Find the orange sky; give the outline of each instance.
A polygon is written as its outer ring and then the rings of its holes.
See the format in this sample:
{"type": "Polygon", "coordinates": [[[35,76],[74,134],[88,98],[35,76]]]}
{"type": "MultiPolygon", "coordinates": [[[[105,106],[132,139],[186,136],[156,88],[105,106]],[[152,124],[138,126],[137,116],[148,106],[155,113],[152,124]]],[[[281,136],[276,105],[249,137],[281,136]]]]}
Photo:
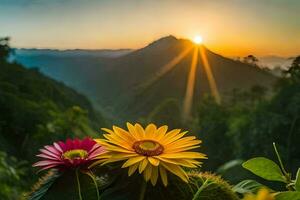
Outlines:
{"type": "Polygon", "coordinates": [[[45,0],[22,0],[15,2],[7,0],[0,0],[0,36],[12,36],[12,46],[23,47],[71,49],[75,48],[94,49],[140,48],[161,37],[171,34],[180,38],[192,38],[198,34],[202,36],[206,46],[217,53],[228,56],[243,56],[247,54],[292,56],[300,53],[300,12],[298,12],[300,1],[294,0],[281,1],[277,0],[248,0],[221,0],[217,1],[201,0],[180,1],[176,0],[152,1],[133,0],[123,1],[119,0],[109,1],[102,0],[94,1],[86,1],[74,0],[70,1],[60,0],[49,1],[45,0]]]}

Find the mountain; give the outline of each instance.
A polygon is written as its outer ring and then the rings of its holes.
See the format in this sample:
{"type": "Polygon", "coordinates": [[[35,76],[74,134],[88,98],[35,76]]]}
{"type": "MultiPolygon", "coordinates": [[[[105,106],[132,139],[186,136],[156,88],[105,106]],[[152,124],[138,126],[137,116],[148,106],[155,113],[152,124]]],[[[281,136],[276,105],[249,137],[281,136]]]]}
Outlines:
{"type": "MultiPolygon", "coordinates": [[[[187,79],[190,70],[194,49],[198,47],[189,40],[182,39],[178,39],[173,36],[167,36],[151,43],[145,47],[131,52],[125,55],[113,58],[95,57],[84,57],[68,56],[54,57],[50,55],[35,56],[27,57],[33,66],[39,66],[43,72],[77,89],[92,98],[94,104],[102,108],[108,113],[123,119],[136,119],[141,117],[145,117],[157,106],[166,99],[176,99],[181,106],[185,95],[187,79]]],[[[256,67],[227,58],[221,56],[212,52],[204,46],[201,46],[202,52],[205,54],[219,91],[223,98],[234,89],[246,89],[256,85],[260,85],[268,87],[277,79],[274,76],[256,67]]],[[[196,76],[195,84],[194,101],[196,105],[206,93],[210,93],[210,89],[203,62],[200,51],[198,51],[198,58],[197,68],[195,72],[196,76]]],[[[26,65],[25,61],[17,57],[17,60],[26,65]]]]}

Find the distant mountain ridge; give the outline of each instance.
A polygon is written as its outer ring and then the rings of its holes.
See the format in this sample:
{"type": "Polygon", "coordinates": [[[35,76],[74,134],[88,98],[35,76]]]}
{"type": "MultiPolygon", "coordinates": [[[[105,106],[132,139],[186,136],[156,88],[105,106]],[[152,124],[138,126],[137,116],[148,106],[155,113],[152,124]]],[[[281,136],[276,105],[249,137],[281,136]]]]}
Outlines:
{"type": "Polygon", "coordinates": [[[17,48],[15,49],[14,50],[16,55],[19,56],[38,56],[42,55],[63,56],[85,56],[104,57],[108,57],[112,58],[122,56],[127,54],[133,51],[132,49],[97,49],[93,50],[89,49],[69,49],[65,50],[53,49],[44,49],[28,48],[30,49],[24,48],[17,48]]]}
{"type": "MultiPolygon", "coordinates": [[[[180,55],[187,49],[191,49],[195,48],[195,44],[188,40],[184,39],[178,39],[173,36],[167,36],[153,42],[143,48],[129,52],[122,56],[114,57],[68,56],[53,57],[52,55],[26,56],[16,56],[16,60],[28,66],[34,66],[39,67],[42,72],[56,79],[63,81],[68,85],[77,89],[91,98],[95,105],[99,105],[106,108],[106,111],[121,118],[131,118],[135,119],[146,116],[158,105],[166,99],[171,98],[176,99],[181,105],[185,94],[187,79],[191,64],[193,55],[193,50],[189,51],[183,56],[180,55]],[[164,70],[164,66],[169,67],[166,73],[160,73],[164,70]],[[174,66],[170,67],[170,63],[174,62],[174,66]],[[146,81],[152,83],[145,86],[146,81]],[[177,58],[181,56],[181,60],[177,58]]],[[[246,89],[256,85],[262,85],[268,87],[277,79],[274,76],[256,67],[221,56],[212,52],[203,46],[204,51],[217,84],[221,97],[235,89],[246,89]]],[[[199,56],[199,61],[197,65],[194,100],[195,104],[200,101],[204,94],[210,93],[210,89],[207,78],[200,55],[199,56]]]]}

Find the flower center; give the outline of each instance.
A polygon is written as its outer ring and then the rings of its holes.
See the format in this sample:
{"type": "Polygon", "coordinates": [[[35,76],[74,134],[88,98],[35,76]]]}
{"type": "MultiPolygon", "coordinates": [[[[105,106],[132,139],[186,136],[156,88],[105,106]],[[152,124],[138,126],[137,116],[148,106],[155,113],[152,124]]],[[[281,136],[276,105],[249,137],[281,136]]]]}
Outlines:
{"type": "Polygon", "coordinates": [[[76,159],[83,159],[87,157],[88,156],[88,152],[84,150],[80,149],[73,149],[75,150],[70,150],[65,152],[64,154],[63,152],[62,158],[65,159],[73,160],[76,159]]]}
{"type": "Polygon", "coordinates": [[[137,153],[141,155],[148,156],[156,156],[162,154],[164,149],[162,145],[155,141],[151,140],[140,140],[142,141],[137,141],[133,144],[133,148],[135,151],[137,153]]]}

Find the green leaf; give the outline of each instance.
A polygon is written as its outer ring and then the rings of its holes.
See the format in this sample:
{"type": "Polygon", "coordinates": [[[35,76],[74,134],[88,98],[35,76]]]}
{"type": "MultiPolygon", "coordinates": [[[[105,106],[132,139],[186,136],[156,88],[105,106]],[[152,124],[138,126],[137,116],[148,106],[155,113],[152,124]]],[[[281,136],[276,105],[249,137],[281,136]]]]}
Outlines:
{"type": "Polygon", "coordinates": [[[256,193],[260,188],[265,187],[267,187],[253,180],[245,180],[243,181],[242,181],[234,186],[232,189],[235,193],[243,194],[248,193],[256,193]]]}
{"type": "Polygon", "coordinates": [[[282,192],[275,196],[275,200],[300,200],[300,192],[294,192],[290,191],[288,192],[282,192]]]}
{"type": "Polygon", "coordinates": [[[277,164],[271,160],[268,159],[263,157],[257,157],[244,162],[242,166],[246,169],[250,171],[256,175],[261,177],[267,180],[271,181],[275,181],[286,182],[284,176],[281,171],[281,170],[277,164]]]}
{"type": "Polygon", "coordinates": [[[41,178],[39,179],[38,183],[34,186],[33,190],[28,196],[28,200],[39,200],[43,198],[46,194],[49,189],[57,179],[57,178],[61,176],[61,172],[60,174],[59,172],[54,170],[51,170],[41,178]]]}
{"type": "Polygon", "coordinates": [[[297,172],[295,183],[295,187],[296,191],[299,191],[300,193],[300,167],[297,172]]]}

